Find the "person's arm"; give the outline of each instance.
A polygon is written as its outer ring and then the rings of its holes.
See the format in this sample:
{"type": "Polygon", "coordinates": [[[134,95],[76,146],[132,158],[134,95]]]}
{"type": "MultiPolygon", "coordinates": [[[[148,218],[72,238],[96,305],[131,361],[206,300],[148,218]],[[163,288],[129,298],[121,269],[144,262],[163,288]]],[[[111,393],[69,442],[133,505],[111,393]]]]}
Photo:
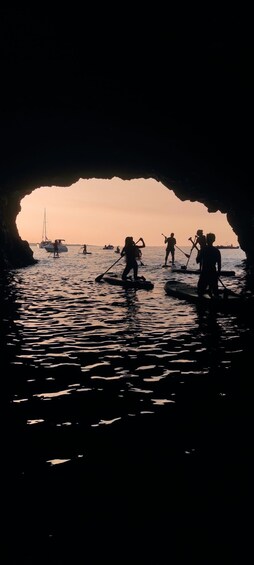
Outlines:
{"type": "Polygon", "coordinates": [[[141,245],[137,245],[138,248],[144,248],[145,247],[145,243],[142,237],[141,239],[140,237],[139,241],[143,242],[142,243],[141,245]]]}

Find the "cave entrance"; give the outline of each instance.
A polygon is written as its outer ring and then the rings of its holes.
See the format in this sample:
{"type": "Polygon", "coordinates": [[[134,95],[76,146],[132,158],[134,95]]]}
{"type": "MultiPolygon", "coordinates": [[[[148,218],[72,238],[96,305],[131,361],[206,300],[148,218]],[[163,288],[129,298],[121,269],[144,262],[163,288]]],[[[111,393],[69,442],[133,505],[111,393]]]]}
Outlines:
{"type": "Polygon", "coordinates": [[[197,229],[203,229],[204,233],[212,232],[216,233],[216,244],[237,245],[237,238],[227,220],[226,215],[219,212],[209,213],[204,205],[198,202],[182,201],[170,190],[161,183],[153,179],[135,179],[127,181],[116,177],[112,179],[82,179],[68,187],[42,187],[34,190],[31,194],[24,197],[21,202],[21,211],[17,217],[17,228],[22,239],[32,243],[38,243],[41,239],[44,210],[47,210],[47,236],[51,239],[63,237],[68,244],[75,244],[102,245],[110,243],[121,246],[126,236],[132,234],[135,240],[142,236],[148,246],[164,246],[163,232],[167,235],[174,231],[178,246],[190,246],[188,239],[196,234],[197,229]]]}

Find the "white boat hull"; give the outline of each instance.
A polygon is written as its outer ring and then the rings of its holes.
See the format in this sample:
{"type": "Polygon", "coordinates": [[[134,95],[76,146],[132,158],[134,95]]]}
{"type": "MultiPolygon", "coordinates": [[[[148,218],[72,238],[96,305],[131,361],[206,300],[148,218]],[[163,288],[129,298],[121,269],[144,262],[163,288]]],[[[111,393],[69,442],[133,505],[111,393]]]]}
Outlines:
{"type": "MultiPolygon", "coordinates": [[[[69,251],[68,250],[68,247],[66,245],[62,244],[58,245],[58,253],[65,252],[69,251]]],[[[45,246],[44,245],[44,249],[48,252],[54,252],[54,248],[53,244],[49,244],[45,246]]]]}

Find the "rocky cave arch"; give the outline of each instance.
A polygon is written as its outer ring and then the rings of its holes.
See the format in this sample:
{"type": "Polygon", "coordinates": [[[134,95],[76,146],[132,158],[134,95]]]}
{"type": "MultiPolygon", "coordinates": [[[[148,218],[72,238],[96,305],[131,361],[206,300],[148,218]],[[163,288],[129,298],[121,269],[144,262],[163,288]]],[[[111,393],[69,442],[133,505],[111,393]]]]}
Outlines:
{"type": "Polygon", "coordinates": [[[173,191],[180,200],[196,201],[205,205],[209,211],[225,213],[251,268],[254,264],[254,196],[252,186],[252,145],[249,140],[253,130],[253,81],[251,77],[253,65],[253,34],[245,34],[241,42],[236,42],[234,30],[225,37],[225,28],[206,30],[198,25],[196,29],[180,20],[179,26],[161,31],[161,21],[152,43],[150,33],[141,40],[139,28],[137,38],[130,31],[118,33],[117,43],[108,41],[109,30],[106,25],[99,49],[95,51],[83,22],[72,9],[59,14],[10,9],[6,6],[0,22],[0,53],[2,88],[2,103],[0,107],[1,144],[0,189],[0,265],[7,268],[27,266],[34,261],[28,242],[22,242],[17,230],[16,221],[21,199],[39,186],[69,186],[79,179],[119,177],[124,180],[139,178],[154,178],[173,191]]]}
{"type": "MultiPolygon", "coordinates": [[[[117,176],[125,180],[131,180],[137,178],[153,178],[161,183],[167,188],[174,191],[175,195],[182,201],[187,200],[200,202],[206,206],[209,212],[220,211],[227,214],[227,220],[237,236],[240,247],[245,251],[248,267],[252,267],[254,262],[253,251],[253,245],[249,246],[253,229],[252,222],[252,213],[250,207],[245,208],[244,202],[236,202],[235,210],[232,205],[232,196],[228,202],[225,194],[221,191],[220,197],[211,193],[205,182],[203,186],[198,184],[196,179],[191,182],[191,177],[179,178],[174,173],[170,175],[160,174],[160,169],[149,173],[145,164],[138,169],[135,162],[135,168],[129,166],[129,170],[123,170],[123,165],[114,166],[110,161],[109,155],[107,170],[98,162],[97,168],[90,171],[90,176],[79,167],[72,172],[64,166],[56,172],[50,174],[49,170],[34,174],[31,179],[19,179],[15,184],[15,191],[10,185],[6,192],[1,196],[0,213],[0,233],[1,261],[2,267],[9,268],[24,267],[34,263],[33,253],[27,242],[21,240],[16,224],[16,219],[21,209],[21,201],[24,197],[43,184],[49,186],[57,185],[63,187],[68,187],[80,178],[105,178],[109,179],[117,176]],[[113,171],[110,176],[108,168],[113,171]],[[102,169],[105,175],[102,177],[102,169]],[[37,180],[37,183],[31,186],[37,180]]],[[[162,171],[168,173],[172,171],[162,171]]]]}

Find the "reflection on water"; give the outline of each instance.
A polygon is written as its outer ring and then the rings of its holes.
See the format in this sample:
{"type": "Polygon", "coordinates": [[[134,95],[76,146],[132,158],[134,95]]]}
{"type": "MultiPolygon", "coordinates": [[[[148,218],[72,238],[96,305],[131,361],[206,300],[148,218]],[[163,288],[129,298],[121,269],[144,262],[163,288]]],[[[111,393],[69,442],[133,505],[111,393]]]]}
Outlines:
{"type": "MultiPolygon", "coordinates": [[[[116,482],[125,473],[125,485],[130,484],[127,497],[137,499],[144,487],[143,475],[153,466],[153,480],[156,485],[153,501],[168,498],[168,507],[174,508],[171,489],[166,496],[167,485],[174,483],[176,505],[182,496],[191,499],[192,488],[188,492],[182,490],[191,471],[190,466],[205,452],[211,469],[210,452],[214,462],[216,448],[220,459],[231,449],[232,441],[228,433],[228,426],[234,427],[235,411],[241,408],[242,424],[248,412],[247,407],[250,395],[248,374],[241,369],[250,361],[253,341],[252,321],[235,315],[199,311],[195,306],[167,296],[164,290],[165,281],[172,276],[169,269],[163,269],[164,248],[148,248],[144,250],[140,272],[155,285],[153,290],[124,290],[103,282],[95,283],[95,277],[104,272],[115,260],[114,256],[91,246],[92,255],[79,254],[79,246],[69,246],[69,252],[56,261],[44,251],[34,247],[34,254],[40,261],[36,265],[11,272],[1,283],[1,348],[6,370],[2,374],[2,390],[7,408],[6,420],[9,440],[8,468],[15,481],[28,477],[30,482],[43,469],[66,469],[71,464],[75,466],[71,480],[72,486],[77,480],[77,469],[82,468],[81,484],[95,473],[99,499],[106,494],[99,489],[103,479],[109,485],[108,473],[116,482]],[[174,472],[183,477],[183,467],[188,474],[177,484],[174,472]],[[186,457],[191,458],[186,468],[186,457]]],[[[228,288],[238,291],[244,286],[243,253],[233,250],[224,255],[223,269],[236,270],[236,278],[223,279],[228,288]]],[[[47,539],[53,539],[57,521],[62,530],[70,535],[70,525],[66,528],[61,517],[54,514],[45,526],[47,539]]],[[[110,498],[111,516],[117,529],[118,502],[110,498]]],[[[143,531],[151,526],[145,521],[150,514],[144,505],[142,516],[143,531]]],[[[26,491],[23,487],[17,496],[25,505],[26,491]]],[[[73,523],[75,538],[79,527],[77,518],[73,523]]],[[[114,272],[120,273],[124,265],[120,261],[114,272]]],[[[89,516],[94,512],[94,500],[89,504],[89,516]]],[[[26,514],[30,517],[33,497],[30,492],[30,507],[26,514]]],[[[51,496],[55,497],[57,486],[53,483],[51,496]]],[[[158,508],[153,509],[153,515],[158,519],[158,508]]],[[[188,276],[195,285],[198,277],[188,276]]],[[[177,518],[174,509],[173,528],[177,518]]],[[[72,509],[71,496],[68,503],[72,509]]],[[[59,493],[60,509],[62,497],[59,493]]]]}
{"type": "MultiPolygon", "coordinates": [[[[144,413],[154,413],[164,407],[177,402],[186,380],[196,377],[207,379],[209,373],[228,369],[235,358],[242,357],[250,341],[244,338],[251,330],[240,323],[236,316],[197,311],[196,307],[165,295],[164,283],[171,275],[170,270],[162,269],[164,249],[150,248],[143,253],[142,273],[156,284],[152,291],[127,290],[94,281],[96,276],[107,269],[114,257],[103,255],[99,248],[94,247],[91,255],[85,256],[78,253],[79,247],[72,246],[68,254],[60,257],[57,262],[43,250],[34,249],[35,257],[39,257],[39,264],[11,272],[3,288],[2,349],[10,371],[3,385],[8,390],[13,419],[28,425],[59,427],[75,426],[82,423],[89,427],[108,424],[115,425],[119,420],[144,413]]],[[[237,270],[237,277],[225,280],[228,287],[237,289],[242,283],[244,272],[234,250],[224,262],[224,268],[237,270]]],[[[65,444],[64,455],[69,455],[69,445],[65,444]]],[[[196,274],[188,277],[196,284],[196,274]]],[[[124,265],[117,265],[116,272],[120,272],[124,265]]],[[[44,455],[47,461],[55,454],[44,455]]],[[[83,451],[79,445],[77,456],[83,451]]]]}

